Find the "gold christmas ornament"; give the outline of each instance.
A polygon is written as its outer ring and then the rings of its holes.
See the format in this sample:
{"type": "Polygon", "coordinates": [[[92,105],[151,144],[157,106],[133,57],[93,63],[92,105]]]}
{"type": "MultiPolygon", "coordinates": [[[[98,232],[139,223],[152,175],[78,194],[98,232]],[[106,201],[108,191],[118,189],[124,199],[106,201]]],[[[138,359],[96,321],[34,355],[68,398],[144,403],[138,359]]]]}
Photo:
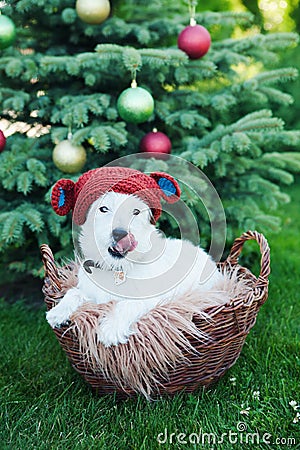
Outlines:
{"type": "Polygon", "coordinates": [[[85,164],[87,156],[86,151],[83,146],[77,146],[72,143],[70,139],[66,139],[57,144],[53,150],[52,158],[54,163],[57,168],[63,172],[72,174],[78,172],[82,169],[85,164]]]}
{"type": "Polygon", "coordinates": [[[79,18],[84,22],[89,24],[94,25],[100,24],[106,20],[110,13],[110,4],[108,0],[77,0],[76,5],[76,11],[79,18]]]}

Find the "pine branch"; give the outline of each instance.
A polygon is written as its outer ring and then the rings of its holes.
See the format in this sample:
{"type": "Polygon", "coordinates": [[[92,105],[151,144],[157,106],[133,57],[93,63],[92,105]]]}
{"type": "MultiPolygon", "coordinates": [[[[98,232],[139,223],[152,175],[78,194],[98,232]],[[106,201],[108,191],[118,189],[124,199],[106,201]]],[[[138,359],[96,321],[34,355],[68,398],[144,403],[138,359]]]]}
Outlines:
{"type": "Polygon", "coordinates": [[[11,96],[5,96],[2,102],[3,114],[3,115],[7,115],[10,116],[9,111],[14,111],[14,112],[17,116],[21,116],[22,112],[30,101],[31,99],[30,95],[28,93],[21,91],[13,91],[11,96]]]}
{"type": "Polygon", "coordinates": [[[41,187],[46,187],[49,183],[49,182],[46,176],[46,172],[47,170],[45,164],[39,160],[35,158],[29,158],[26,162],[26,166],[32,176],[32,179],[35,183],[36,184],[41,187]]]}
{"type": "Polygon", "coordinates": [[[45,214],[46,222],[47,226],[52,235],[56,237],[59,237],[62,227],[62,226],[66,221],[66,217],[64,216],[57,216],[51,208],[50,213],[48,210],[46,216],[45,214]]]}
{"type": "Polygon", "coordinates": [[[22,193],[25,195],[26,195],[31,192],[32,188],[33,176],[30,172],[23,172],[19,174],[16,180],[17,190],[17,191],[22,193]]]}
{"type": "MultiPolygon", "coordinates": [[[[191,86],[196,82],[200,80],[205,80],[213,78],[217,75],[218,68],[215,61],[209,60],[203,60],[199,59],[193,61],[189,60],[187,65],[176,68],[176,71],[183,70],[187,71],[188,77],[188,81],[191,86]]],[[[182,82],[186,84],[186,81],[182,82]]],[[[176,72],[175,75],[176,78],[176,72]]]]}
{"type": "Polygon", "coordinates": [[[119,123],[118,126],[114,126],[106,125],[104,128],[112,144],[117,148],[125,146],[128,142],[127,131],[124,123],[119,123]]]}
{"type": "Polygon", "coordinates": [[[100,125],[100,122],[96,121],[93,121],[90,127],[85,127],[75,132],[72,139],[75,145],[84,143],[84,141],[88,141],[97,151],[104,153],[110,149],[112,145],[116,148],[122,147],[127,144],[127,131],[125,127],[125,124],[121,122],[113,126],[109,124],[105,125],[100,125]]]}
{"type": "MultiPolygon", "coordinates": [[[[275,70],[269,71],[265,71],[258,74],[250,80],[255,80],[260,84],[266,85],[270,85],[281,82],[285,82],[294,81],[298,76],[298,70],[294,68],[290,67],[286,68],[280,68],[275,70]]],[[[248,82],[246,81],[244,84],[248,82]]]]}
{"type": "Polygon", "coordinates": [[[281,119],[275,118],[269,118],[271,119],[266,119],[263,121],[257,120],[249,121],[246,123],[242,124],[242,125],[237,123],[236,125],[232,127],[232,131],[236,132],[240,132],[240,131],[244,132],[267,131],[273,130],[274,131],[279,131],[283,129],[284,123],[281,119]]]}
{"type": "Polygon", "coordinates": [[[284,50],[288,48],[297,46],[299,42],[299,35],[296,33],[280,32],[282,33],[272,33],[264,35],[264,44],[268,50],[274,51],[277,52],[280,50],[284,50]]]}
{"type": "Polygon", "coordinates": [[[259,90],[261,93],[265,94],[269,101],[283,105],[290,105],[294,103],[294,99],[290,94],[284,93],[276,89],[268,87],[260,87],[259,90]]]}
{"type": "MultiPolygon", "coordinates": [[[[237,50],[238,51],[234,51],[233,49],[224,48],[226,49],[216,50],[216,46],[214,47],[213,47],[210,53],[213,63],[217,65],[220,71],[222,69],[222,65],[230,66],[233,65],[237,65],[242,63],[246,65],[249,65],[249,58],[247,54],[245,55],[237,50]]],[[[228,71],[227,66],[225,71],[223,67],[223,72],[226,72],[228,77],[228,71]]]]}
{"type": "Polygon", "coordinates": [[[282,130],[284,124],[281,119],[269,117],[273,114],[271,112],[266,110],[262,110],[262,111],[249,114],[237,121],[237,122],[227,126],[219,125],[212,131],[207,135],[203,137],[200,141],[200,145],[204,147],[210,146],[215,141],[220,141],[224,136],[229,135],[233,133],[244,132],[248,132],[267,131],[274,130],[272,131],[282,130]]]}
{"type": "Polygon", "coordinates": [[[142,65],[142,59],[140,54],[136,49],[127,47],[123,52],[122,55],[122,60],[124,65],[127,70],[132,71],[133,75],[138,71],[139,71],[142,65]]]}
{"type": "Polygon", "coordinates": [[[17,211],[12,211],[9,213],[3,213],[6,215],[0,214],[0,220],[3,224],[2,228],[1,237],[0,248],[5,248],[5,244],[9,244],[13,242],[17,242],[21,239],[23,231],[23,225],[25,221],[25,217],[21,212],[17,211]]]}
{"type": "Polygon", "coordinates": [[[110,106],[110,96],[106,94],[100,94],[72,96],[65,96],[61,99],[53,110],[51,120],[54,124],[60,122],[68,127],[81,127],[84,125],[89,123],[91,118],[90,116],[91,112],[95,117],[103,117],[105,110],[110,106]]]}
{"type": "Polygon", "coordinates": [[[119,61],[121,56],[126,69],[130,71],[139,70],[144,64],[158,68],[166,64],[172,66],[178,66],[188,61],[188,58],[186,54],[179,50],[173,49],[167,49],[163,50],[157,49],[143,49],[137,50],[131,47],[126,46],[126,47],[113,44],[100,44],[96,46],[95,51],[99,54],[101,58],[107,60],[107,59],[119,61]]]}
{"type": "Polygon", "coordinates": [[[238,103],[238,98],[235,96],[230,94],[225,91],[226,92],[215,95],[211,97],[211,105],[216,111],[220,111],[220,112],[229,110],[231,108],[238,103]]]}
{"type": "Polygon", "coordinates": [[[250,113],[238,120],[238,124],[242,125],[250,120],[252,121],[268,119],[272,117],[272,111],[266,109],[262,109],[262,110],[251,112],[253,113],[250,113]]]}
{"type": "Polygon", "coordinates": [[[90,135],[91,136],[90,140],[92,144],[96,150],[103,153],[107,152],[110,148],[111,145],[109,137],[106,131],[105,127],[99,127],[93,127],[91,132],[90,135]]]}
{"type": "Polygon", "coordinates": [[[264,213],[254,200],[254,199],[250,197],[249,193],[244,193],[246,194],[241,195],[238,200],[232,199],[232,203],[231,206],[226,208],[226,216],[228,220],[233,219],[238,221],[239,228],[244,229],[260,229],[264,233],[268,233],[271,229],[273,232],[277,232],[280,230],[281,220],[277,217],[273,215],[264,213]]]}
{"type": "Polygon", "coordinates": [[[180,104],[184,105],[193,106],[197,106],[206,107],[210,105],[210,96],[207,94],[194,89],[194,88],[189,89],[181,88],[182,89],[174,90],[172,93],[172,97],[176,102],[180,102],[180,104]]]}
{"type": "Polygon", "coordinates": [[[294,179],[293,175],[285,170],[279,169],[275,167],[273,167],[268,164],[263,168],[262,166],[260,169],[260,173],[268,178],[269,178],[275,182],[284,184],[289,185],[293,183],[294,179]]]}
{"type": "Polygon", "coordinates": [[[17,209],[23,216],[24,223],[25,223],[32,232],[41,232],[44,227],[44,221],[42,215],[38,210],[36,206],[34,206],[30,203],[22,203],[17,209]]]}
{"type": "Polygon", "coordinates": [[[180,110],[166,117],[165,121],[167,125],[181,124],[184,129],[191,129],[195,127],[198,129],[203,129],[209,127],[211,124],[209,120],[204,116],[200,115],[197,110],[180,110]]]}
{"type": "Polygon", "coordinates": [[[300,173],[300,152],[286,152],[282,153],[274,152],[266,153],[262,156],[262,162],[266,164],[266,166],[271,167],[285,168],[287,170],[291,172],[300,173]]]}
{"type": "Polygon", "coordinates": [[[219,48],[230,50],[234,52],[240,53],[247,54],[251,55],[251,50],[265,50],[278,52],[278,48],[279,49],[283,50],[293,46],[297,45],[299,38],[298,34],[294,33],[274,33],[270,34],[265,35],[259,34],[240,39],[234,39],[232,38],[223,40],[215,43],[214,45],[214,49],[221,49],[219,48]]]}
{"type": "Polygon", "coordinates": [[[147,64],[151,66],[154,64],[154,67],[159,67],[165,64],[176,67],[189,61],[186,54],[180,50],[176,49],[162,49],[164,50],[156,49],[140,49],[139,51],[141,55],[144,64],[147,64]]]}
{"type": "Polygon", "coordinates": [[[204,13],[196,13],[196,19],[199,24],[203,24],[205,26],[218,25],[223,24],[221,25],[225,27],[232,26],[236,26],[237,24],[250,27],[253,23],[254,17],[250,12],[237,12],[233,11],[215,12],[208,11],[204,13]]]}

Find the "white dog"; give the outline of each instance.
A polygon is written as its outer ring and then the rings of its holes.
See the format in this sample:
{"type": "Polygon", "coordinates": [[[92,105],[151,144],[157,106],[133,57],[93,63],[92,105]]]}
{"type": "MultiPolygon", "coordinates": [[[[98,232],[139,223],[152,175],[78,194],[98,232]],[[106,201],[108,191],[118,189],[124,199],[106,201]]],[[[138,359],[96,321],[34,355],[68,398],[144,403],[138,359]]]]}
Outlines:
{"type": "Polygon", "coordinates": [[[84,260],[79,269],[77,287],[70,289],[59,303],[47,313],[47,320],[53,328],[68,321],[77,308],[85,302],[105,303],[115,301],[114,305],[98,326],[98,341],[107,346],[126,343],[130,335],[135,332],[135,323],[156,306],[188,292],[198,290],[205,291],[210,289],[222,279],[223,275],[217,270],[217,266],[203,250],[187,241],[167,238],[153,225],[152,212],[148,205],[137,196],[113,192],[108,192],[93,202],[87,213],[86,220],[81,227],[79,241],[84,260]]]}

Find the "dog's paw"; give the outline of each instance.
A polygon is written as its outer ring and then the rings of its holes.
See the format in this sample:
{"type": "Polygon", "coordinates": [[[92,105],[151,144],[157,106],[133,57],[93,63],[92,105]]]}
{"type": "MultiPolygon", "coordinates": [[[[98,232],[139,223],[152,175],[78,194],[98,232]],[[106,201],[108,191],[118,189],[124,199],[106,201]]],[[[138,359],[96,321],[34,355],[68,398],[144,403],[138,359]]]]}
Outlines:
{"type": "Polygon", "coordinates": [[[51,327],[54,328],[59,327],[67,323],[70,319],[70,314],[66,311],[62,309],[56,309],[56,306],[46,313],[46,318],[51,327]]]}
{"type": "Polygon", "coordinates": [[[101,322],[98,328],[97,333],[98,342],[102,343],[106,347],[115,346],[119,344],[123,344],[127,343],[128,339],[134,332],[127,323],[126,325],[120,321],[120,318],[112,317],[105,317],[101,322]]]}
{"type": "Polygon", "coordinates": [[[52,328],[58,327],[65,324],[69,321],[71,316],[84,301],[83,297],[80,292],[77,288],[71,288],[66,294],[60,302],[56,306],[46,313],[46,318],[48,322],[52,328]]]}

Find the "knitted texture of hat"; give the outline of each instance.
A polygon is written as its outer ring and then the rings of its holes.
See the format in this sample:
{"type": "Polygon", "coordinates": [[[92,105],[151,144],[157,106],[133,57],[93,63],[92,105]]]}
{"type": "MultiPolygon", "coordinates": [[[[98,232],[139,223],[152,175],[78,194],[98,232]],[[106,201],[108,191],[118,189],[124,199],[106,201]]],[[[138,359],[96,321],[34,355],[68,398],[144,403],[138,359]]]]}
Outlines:
{"type": "Polygon", "coordinates": [[[82,175],[75,184],[75,189],[74,193],[75,199],[75,203],[73,211],[73,220],[77,225],[81,225],[85,222],[88,209],[100,196],[107,192],[111,191],[123,194],[133,194],[137,196],[147,204],[152,211],[153,217],[156,223],[161,214],[161,205],[160,201],[162,196],[160,187],[152,177],[134,169],[119,167],[104,167],[91,170],[82,175]]]}
{"type": "Polygon", "coordinates": [[[62,216],[67,215],[69,211],[73,209],[75,202],[75,190],[76,184],[72,180],[64,179],[60,179],[55,185],[52,190],[51,195],[51,203],[54,210],[58,215],[62,216]]]}

